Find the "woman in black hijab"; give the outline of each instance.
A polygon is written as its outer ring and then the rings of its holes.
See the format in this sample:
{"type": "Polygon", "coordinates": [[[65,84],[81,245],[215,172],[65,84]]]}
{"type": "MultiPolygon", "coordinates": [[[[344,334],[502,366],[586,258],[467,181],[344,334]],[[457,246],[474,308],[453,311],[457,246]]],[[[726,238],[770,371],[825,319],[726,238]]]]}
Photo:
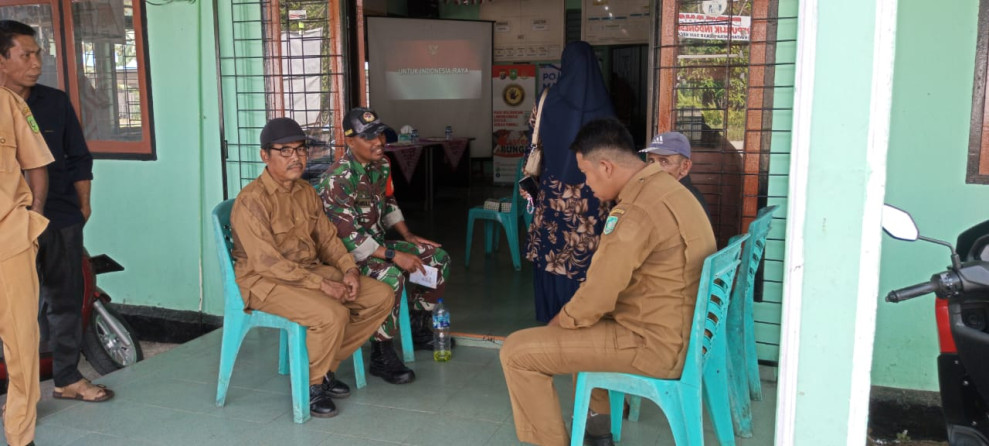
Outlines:
{"type": "Polygon", "coordinates": [[[562,54],[560,79],[547,93],[541,117],[540,137],[543,147],[543,164],[538,195],[535,199],[535,213],[530,227],[526,258],[534,263],[534,281],[536,314],[538,321],[549,322],[571,298],[584,278],[592,256],[597,246],[604,221],[610,208],[610,203],[601,204],[586,185],[584,176],[578,169],[575,156],[569,149],[579,129],[588,121],[615,115],[594,51],[588,43],[580,41],[567,44],[562,54]]]}

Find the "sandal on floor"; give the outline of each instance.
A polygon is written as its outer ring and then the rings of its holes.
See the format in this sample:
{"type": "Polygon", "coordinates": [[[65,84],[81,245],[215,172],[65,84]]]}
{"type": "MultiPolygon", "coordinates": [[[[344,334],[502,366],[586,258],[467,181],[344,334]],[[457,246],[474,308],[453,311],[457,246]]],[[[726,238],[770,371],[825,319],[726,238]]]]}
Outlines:
{"type": "MultiPolygon", "coordinates": [[[[69,390],[68,387],[75,386],[75,384],[61,388],[61,389],[56,388],[52,393],[53,398],[58,399],[77,400],[87,402],[102,402],[114,398],[114,392],[101,384],[93,384],[86,380],[81,380],[84,382],[83,386],[90,386],[96,389],[100,389],[103,391],[102,395],[94,397],[87,398],[83,393],[69,390]]],[[[97,393],[97,391],[93,389],[92,393],[97,393]]]]}

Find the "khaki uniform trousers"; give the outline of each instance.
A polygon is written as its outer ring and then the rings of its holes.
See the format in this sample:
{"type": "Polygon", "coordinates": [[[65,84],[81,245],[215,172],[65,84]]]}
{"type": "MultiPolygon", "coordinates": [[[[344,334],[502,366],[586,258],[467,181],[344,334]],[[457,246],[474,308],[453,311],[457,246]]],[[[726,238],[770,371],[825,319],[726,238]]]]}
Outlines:
{"type": "MultiPolygon", "coordinates": [[[[643,374],[631,365],[638,350],[634,347],[617,349],[617,334],[625,333],[626,337],[629,331],[613,320],[601,320],[592,327],[577,329],[566,329],[559,327],[538,327],[517,331],[506,339],[500,351],[500,357],[510,395],[517,435],[520,441],[547,446],[562,446],[570,444],[570,435],[565,425],[559,402],[559,397],[553,384],[553,375],[572,374],[582,371],[613,372],[643,374]]],[[[591,409],[598,413],[610,413],[607,392],[596,388],[592,394],[591,409]]]]}
{"type": "Polygon", "coordinates": [[[39,293],[39,284],[36,267],[37,243],[30,248],[0,262],[0,337],[3,341],[4,357],[9,377],[6,410],[3,419],[6,441],[13,446],[25,445],[34,440],[37,414],[37,404],[40,398],[38,305],[39,293]]]}
{"type": "MultiPolygon", "coordinates": [[[[252,293],[248,304],[250,308],[281,316],[307,327],[307,349],[309,356],[310,385],[320,384],[328,371],[335,371],[341,362],[352,355],[361,345],[369,339],[390,313],[394,298],[393,290],[389,286],[370,278],[359,276],[360,290],[356,300],[349,302],[342,302],[326,295],[322,291],[280,284],[275,286],[264,300],[259,299],[252,293]]],[[[340,281],[343,275],[337,268],[321,264],[312,271],[329,280],[340,281]]]]}

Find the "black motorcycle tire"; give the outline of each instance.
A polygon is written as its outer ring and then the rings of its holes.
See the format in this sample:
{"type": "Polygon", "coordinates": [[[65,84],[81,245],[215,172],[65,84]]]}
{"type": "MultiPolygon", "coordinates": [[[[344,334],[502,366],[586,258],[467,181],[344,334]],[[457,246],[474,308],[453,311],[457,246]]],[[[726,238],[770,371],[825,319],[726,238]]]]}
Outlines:
{"type": "MultiPolygon", "coordinates": [[[[109,335],[115,338],[115,333],[102,333],[98,321],[103,318],[94,307],[90,317],[89,325],[83,334],[83,340],[82,351],[88,361],[96,371],[102,375],[110,373],[131,364],[123,364],[114,358],[106,349],[101,339],[101,333],[104,339],[109,335]]],[[[129,336],[132,344],[131,348],[135,350],[137,362],[143,360],[143,351],[137,339],[135,330],[108,304],[104,304],[107,311],[126,332],[129,336]]]]}

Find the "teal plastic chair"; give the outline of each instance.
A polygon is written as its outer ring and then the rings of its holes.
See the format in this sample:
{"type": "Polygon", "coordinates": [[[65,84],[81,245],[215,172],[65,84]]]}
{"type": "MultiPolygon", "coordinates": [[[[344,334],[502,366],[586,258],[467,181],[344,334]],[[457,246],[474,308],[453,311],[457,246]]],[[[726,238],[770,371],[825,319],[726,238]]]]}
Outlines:
{"type": "Polygon", "coordinates": [[[727,322],[728,351],[731,383],[731,404],[735,430],[741,437],[752,437],[751,405],[750,398],[754,400],[762,400],[762,393],[755,339],[753,314],[755,278],[764,253],[768,233],[771,228],[772,216],[779,206],[770,206],[760,209],[748,228],[748,238],[743,247],[739,271],[732,295],[727,322]]]}
{"type": "MultiPolygon", "coordinates": [[[[243,311],[244,303],[235,280],[231,250],[233,246],[230,225],[230,213],[234,202],[233,198],[217,205],[212,214],[224,292],[224,317],[216,401],[218,407],[224,406],[236,357],[245,335],[252,327],[265,327],[280,329],[279,363],[278,368],[280,375],[290,374],[294,423],[303,423],[310,418],[309,401],[309,360],[306,345],[306,328],[296,323],[275,315],[255,310],[248,314],[243,311]]],[[[357,388],[366,387],[366,379],[362,351],[359,347],[354,356],[355,379],[357,388]]]]}
{"type": "Polygon", "coordinates": [[[465,258],[465,266],[469,268],[474,222],[478,220],[483,220],[485,225],[485,253],[490,254],[499,244],[499,233],[495,231],[494,223],[498,223],[504,228],[514,268],[518,271],[521,267],[519,241],[520,219],[525,219],[525,228],[531,223],[531,215],[527,212],[524,200],[521,199],[518,182],[522,174],[522,161],[520,160],[517,167],[512,197],[500,200],[504,202],[511,200],[512,205],[510,211],[504,212],[497,210],[489,210],[482,207],[475,207],[469,210],[468,216],[465,258]]]}
{"type": "Polygon", "coordinates": [[[676,444],[681,445],[703,445],[703,424],[702,405],[706,406],[721,445],[735,445],[729,403],[725,325],[733,284],[740,260],[742,245],[749,235],[742,235],[721,250],[707,257],[704,261],[683,371],[679,379],[659,379],[633,374],[602,372],[579,372],[576,384],[571,446],[582,446],[591,390],[599,387],[609,391],[612,433],[615,442],[620,442],[624,399],[625,394],[637,395],[655,401],[667,416],[676,444]]]}

